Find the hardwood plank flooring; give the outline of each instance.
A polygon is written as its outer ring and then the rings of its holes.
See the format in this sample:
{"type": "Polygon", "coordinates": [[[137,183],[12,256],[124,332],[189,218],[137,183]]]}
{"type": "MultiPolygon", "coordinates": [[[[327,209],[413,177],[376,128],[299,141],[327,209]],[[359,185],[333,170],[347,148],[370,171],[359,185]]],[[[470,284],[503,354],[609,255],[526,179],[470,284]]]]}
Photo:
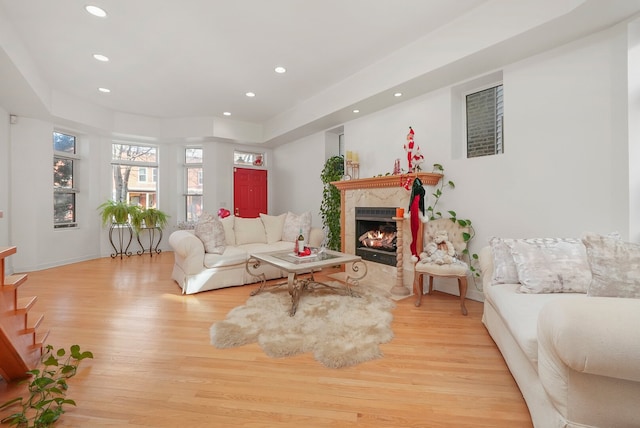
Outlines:
{"type": "MultiPolygon", "coordinates": [[[[459,298],[440,293],[425,297],[420,308],[414,307],[412,297],[397,302],[393,320],[394,340],[381,346],[385,357],[350,368],[327,369],[307,354],[281,359],[268,358],[256,344],[221,351],[209,344],[209,327],[234,307],[242,304],[256,285],[227,288],[184,297],[170,277],[174,254],[168,252],[152,256],[146,255],[120,259],[105,258],[29,273],[28,281],[20,288],[21,296],[38,295],[35,311],[46,314],[41,329],[52,331],[46,342],[57,348],[76,344],[94,353],[94,360],[84,360],[77,375],[71,379],[68,397],[77,401],[77,407],[69,407],[56,427],[357,427],[532,427],[526,405],[498,350],[481,322],[482,303],[467,301],[468,317],[460,315],[459,298]]],[[[0,403],[19,395],[22,386],[0,382],[0,403]]]]}

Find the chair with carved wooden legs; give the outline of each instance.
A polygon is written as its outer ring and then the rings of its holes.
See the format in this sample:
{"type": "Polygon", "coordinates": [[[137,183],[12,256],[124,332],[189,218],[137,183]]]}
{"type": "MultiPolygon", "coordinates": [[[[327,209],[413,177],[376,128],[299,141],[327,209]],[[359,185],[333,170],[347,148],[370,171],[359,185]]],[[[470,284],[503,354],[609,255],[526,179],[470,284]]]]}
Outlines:
{"type": "Polygon", "coordinates": [[[429,276],[429,295],[433,290],[433,281],[434,277],[441,278],[456,278],[458,282],[460,297],[460,305],[462,314],[467,316],[467,310],[465,304],[465,300],[468,286],[467,277],[469,273],[469,269],[467,264],[461,261],[462,255],[467,245],[463,235],[469,233],[469,227],[462,226],[450,219],[437,219],[432,220],[425,224],[424,231],[424,237],[425,249],[434,241],[436,234],[440,231],[446,231],[448,241],[453,245],[455,252],[453,263],[445,263],[441,264],[437,262],[422,260],[418,261],[414,267],[414,282],[413,286],[416,297],[415,306],[419,307],[422,301],[422,297],[424,293],[423,282],[423,275],[429,276]]]}

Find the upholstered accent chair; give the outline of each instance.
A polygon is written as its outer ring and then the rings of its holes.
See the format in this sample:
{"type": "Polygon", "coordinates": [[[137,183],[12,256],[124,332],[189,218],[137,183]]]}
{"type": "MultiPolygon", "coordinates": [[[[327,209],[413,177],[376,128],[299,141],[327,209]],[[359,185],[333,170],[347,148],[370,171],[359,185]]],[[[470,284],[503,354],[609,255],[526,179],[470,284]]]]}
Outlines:
{"type": "Polygon", "coordinates": [[[429,295],[433,290],[433,281],[434,277],[446,278],[456,278],[458,282],[460,295],[460,305],[462,314],[467,316],[467,310],[465,306],[465,299],[468,285],[467,276],[469,273],[469,267],[463,260],[463,251],[468,247],[463,235],[470,233],[469,227],[465,227],[454,221],[448,218],[442,218],[427,222],[424,226],[424,244],[426,250],[429,243],[433,242],[437,232],[443,230],[447,232],[448,240],[452,243],[455,250],[455,255],[452,263],[445,263],[441,264],[437,262],[431,261],[424,257],[425,253],[421,254],[421,259],[415,264],[414,271],[414,294],[416,295],[415,306],[420,307],[424,292],[423,285],[423,275],[429,276],[429,295]]]}

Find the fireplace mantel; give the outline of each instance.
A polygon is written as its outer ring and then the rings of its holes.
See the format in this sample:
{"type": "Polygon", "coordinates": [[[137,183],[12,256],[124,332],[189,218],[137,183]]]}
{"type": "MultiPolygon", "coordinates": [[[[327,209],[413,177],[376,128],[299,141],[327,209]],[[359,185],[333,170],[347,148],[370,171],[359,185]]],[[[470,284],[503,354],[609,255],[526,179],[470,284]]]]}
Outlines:
{"type": "MultiPolygon", "coordinates": [[[[412,180],[418,177],[425,186],[436,186],[443,176],[442,174],[420,172],[409,174],[395,175],[331,182],[341,191],[341,251],[350,254],[355,254],[355,234],[355,215],[356,207],[408,207],[411,189],[403,189],[408,179],[412,180]]],[[[367,263],[370,276],[385,284],[396,284],[395,289],[399,290],[403,288],[397,284],[402,281],[405,287],[402,293],[393,293],[406,295],[413,281],[411,253],[409,246],[412,241],[411,232],[408,227],[403,229],[400,224],[399,229],[404,236],[400,237],[403,248],[402,254],[403,260],[392,267],[377,263],[367,263]],[[402,268],[402,272],[397,271],[402,268]]],[[[422,231],[420,222],[417,238],[416,246],[418,250],[422,251],[422,231]]],[[[404,218],[398,218],[401,224],[404,218]]]]}
{"type": "Polygon", "coordinates": [[[347,190],[373,188],[398,187],[402,187],[409,178],[413,180],[418,176],[423,183],[423,185],[436,185],[442,177],[442,174],[417,172],[419,173],[395,175],[391,175],[367,178],[330,182],[342,191],[347,190]]]}

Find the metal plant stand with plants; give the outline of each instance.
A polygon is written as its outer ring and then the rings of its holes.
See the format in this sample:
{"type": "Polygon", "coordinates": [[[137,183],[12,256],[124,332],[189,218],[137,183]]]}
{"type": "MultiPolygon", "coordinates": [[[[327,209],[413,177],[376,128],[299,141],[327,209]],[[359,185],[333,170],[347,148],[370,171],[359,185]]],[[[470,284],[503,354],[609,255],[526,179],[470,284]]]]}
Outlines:
{"type": "Polygon", "coordinates": [[[117,201],[109,200],[98,207],[101,212],[102,226],[109,224],[109,237],[110,243],[114,250],[110,257],[114,258],[118,256],[122,259],[123,255],[130,256],[133,254],[129,249],[133,238],[134,233],[129,220],[134,218],[138,215],[140,210],[137,206],[131,205],[123,201],[117,201]]]}
{"type": "Polygon", "coordinates": [[[163,237],[163,229],[167,226],[169,216],[161,210],[154,208],[148,208],[144,209],[139,209],[137,213],[132,217],[131,222],[136,234],[137,241],[141,248],[136,254],[141,255],[147,252],[152,256],[154,252],[159,255],[162,250],[158,248],[163,237]],[[148,236],[149,242],[148,248],[145,248],[141,240],[141,235],[143,231],[146,231],[148,236]],[[158,238],[156,242],[156,237],[158,238]]]}

